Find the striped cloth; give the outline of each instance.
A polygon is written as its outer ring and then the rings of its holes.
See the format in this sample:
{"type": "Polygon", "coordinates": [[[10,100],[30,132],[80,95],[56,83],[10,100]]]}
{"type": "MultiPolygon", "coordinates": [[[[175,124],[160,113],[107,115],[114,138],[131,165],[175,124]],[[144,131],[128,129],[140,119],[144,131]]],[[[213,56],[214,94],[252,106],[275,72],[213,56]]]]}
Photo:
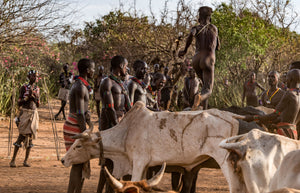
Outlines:
{"type": "Polygon", "coordinates": [[[276,125],[277,129],[277,134],[281,135],[297,140],[298,138],[298,134],[296,129],[296,125],[288,123],[281,122],[276,125]]]}
{"type": "Polygon", "coordinates": [[[78,123],[76,114],[71,113],[68,117],[64,124],[63,129],[64,138],[65,142],[66,152],[71,147],[75,140],[71,138],[77,134],[81,133],[78,123]]]}

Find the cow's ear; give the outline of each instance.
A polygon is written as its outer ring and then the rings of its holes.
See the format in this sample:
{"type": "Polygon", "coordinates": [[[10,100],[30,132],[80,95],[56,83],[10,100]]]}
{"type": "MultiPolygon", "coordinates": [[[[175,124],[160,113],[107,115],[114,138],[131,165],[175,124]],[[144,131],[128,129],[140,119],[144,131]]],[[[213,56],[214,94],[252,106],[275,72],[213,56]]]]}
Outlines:
{"type": "Polygon", "coordinates": [[[247,149],[246,146],[239,146],[239,147],[228,149],[227,149],[230,153],[231,154],[235,154],[237,155],[239,160],[244,159],[246,154],[247,149]]]}
{"type": "Polygon", "coordinates": [[[240,166],[239,168],[238,162],[243,159],[244,159],[246,152],[242,152],[238,150],[239,151],[234,150],[230,150],[232,151],[229,151],[229,155],[227,159],[228,159],[228,160],[232,165],[235,171],[238,172],[240,171],[240,166]]]}
{"type": "Polygon", "coordinates": [[[139,189],[137,187],[133,186],[129,187],[124,190],[124,193],[139,193],[139,189]]]}

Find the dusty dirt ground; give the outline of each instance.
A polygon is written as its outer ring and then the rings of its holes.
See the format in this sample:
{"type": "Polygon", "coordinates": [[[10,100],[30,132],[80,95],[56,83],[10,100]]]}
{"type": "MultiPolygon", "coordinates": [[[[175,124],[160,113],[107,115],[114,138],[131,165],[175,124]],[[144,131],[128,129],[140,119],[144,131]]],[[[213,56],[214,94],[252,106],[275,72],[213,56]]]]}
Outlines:
{"type": "MultiPolygon", "coordinates": [[[[48,105],[43,105],[39,109],[40,120],[39,125],[38,138],[32,142],[36,145],[33,147],[29,158],[30,168],[24,167],[22,166],[25,154],[25,149],[20,148],[16,161],[17,167],[13,169],[9,167],[10,158],[8,156],[8,141],[9,119],[4,120],[0,120],[0,193],[39,193],[66,192],[67,190],[70,169],[63,166],[57,157],[52,126],[48,105]]],[[[218,192],[224,193],[229,191],[227,183],[221,171],[216,169],[203,169],[198,173],[197,188],[197,192],[207,193],[218,192]]],[[[92,174],[90,179],[85,180],[82,193],[91,193],[96,192],[100,168],[98,165],[98,160],[91,160],[91,166],[92,174]]],[[[56,126],[60,144],[59,152],[61,158],[65,152],[62,129],[64,121],[56,121],[56,126]]],[[[163,179],[159,185],[159,187],[166,190],[171,189],[170,174],[166,173],[163,179]]],[[[56,113],[60,106],[60,101],[54,99],[51,103],[53,108],[53,112],[56,113]]],[[[13,137],[12,142],[16,141],[19,132],[14,124],[13,137]]],[[[94,128],[98,128],[96,113],[93,111],[92,120],[96,123],[94,128]]],[[[14,146],[12,146],[10,157],[12,155],[14,146]]],[[[68,107],[65,111],[68,112],[68,107]]]]}

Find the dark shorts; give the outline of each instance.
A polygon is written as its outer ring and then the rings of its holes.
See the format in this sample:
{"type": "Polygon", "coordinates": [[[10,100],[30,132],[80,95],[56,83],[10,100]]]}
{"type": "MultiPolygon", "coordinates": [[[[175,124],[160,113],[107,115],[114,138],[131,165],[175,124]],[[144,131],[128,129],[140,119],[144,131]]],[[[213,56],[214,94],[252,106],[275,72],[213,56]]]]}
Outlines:
{"type": "Polygon", "coordinates": [[[32,134],[19,134],[19,135],[16,142],[13,144],[18,147],[22,147],[22,144],[21,143],[23,142],[25,147],[28,148],[29,148],[33,147],[32,138],[32,134]]]}

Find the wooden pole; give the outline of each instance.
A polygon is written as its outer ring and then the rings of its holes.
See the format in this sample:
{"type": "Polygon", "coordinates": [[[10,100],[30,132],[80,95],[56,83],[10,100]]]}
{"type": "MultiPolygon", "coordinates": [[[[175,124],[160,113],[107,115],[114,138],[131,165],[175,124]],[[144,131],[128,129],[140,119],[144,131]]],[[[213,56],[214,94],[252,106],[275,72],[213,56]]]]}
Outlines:
{"type": "Polygon", "coordinates": [[[57,160],[60,160],[60,154],[59,149],[60,151],[60,145],[59,138],[57,132],[56,123],[54,118],[52,109],[49,98],[49,94],[47,85],[45,79],[45,77],[43,77],[43,81],[46,95],[48,103],[48,105],[50,116],[51,121],[52,125],[53,134],[54,138],[55,146],[57,156],[57,160]]]}
{"type": "Polygon", "coordinates": [[[12,145],[13,132],[14,118],[15,112],[14,114],[15,108],[15,100],[16,96],[14,80],[14,76],[13,74],[12,81],[12,103],[10,119],[9,131],[8,138],[8,158],[10,158],[10,156],[12,145]]]}

